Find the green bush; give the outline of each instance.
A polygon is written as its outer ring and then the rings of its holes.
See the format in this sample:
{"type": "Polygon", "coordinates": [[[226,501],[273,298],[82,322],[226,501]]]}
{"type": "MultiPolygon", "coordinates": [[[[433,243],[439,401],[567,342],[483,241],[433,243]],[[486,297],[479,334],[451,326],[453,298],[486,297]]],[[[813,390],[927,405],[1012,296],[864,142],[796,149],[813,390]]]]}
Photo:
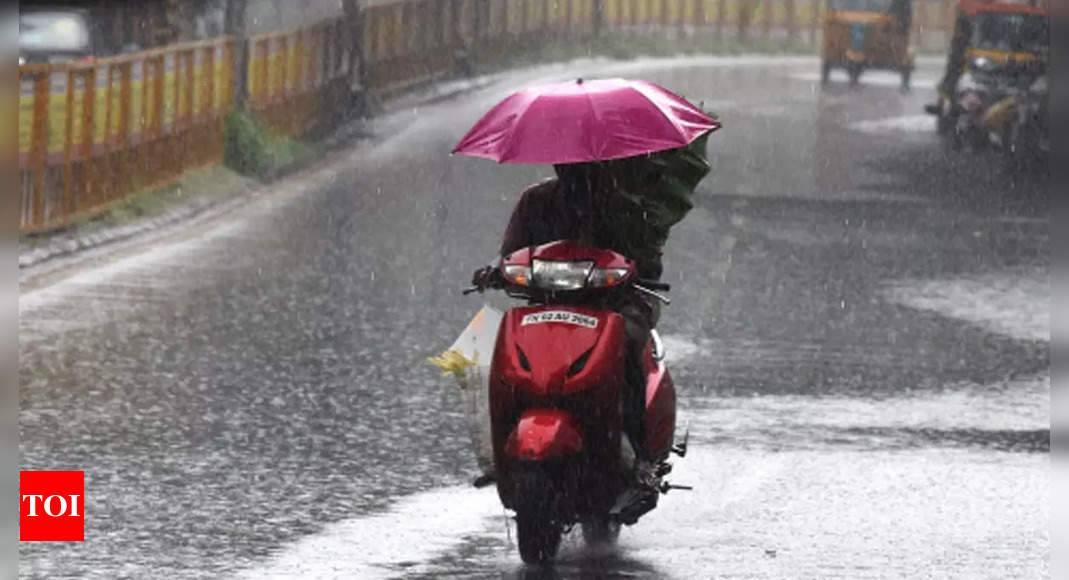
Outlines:
{"type": "Polygon", "coordinates": [[[225,122],[225,164],[241,174],[264,180],[274,178],[283,172],[307,161],[313,157],[314,152],[310,146],[293,138],[276,135],[269,128],[253,115],[233,110],[228,115],[225,122]]]}
{"type": "Polygon", "coordinates": [[[224,137],[225,143],[224,156],[226,165],[242,174],[263,178],[268,177],[272,170],[273,163],[269,144],[270,138],[267,128],[250,114],[234,110],[226,116],[224,137]]]}

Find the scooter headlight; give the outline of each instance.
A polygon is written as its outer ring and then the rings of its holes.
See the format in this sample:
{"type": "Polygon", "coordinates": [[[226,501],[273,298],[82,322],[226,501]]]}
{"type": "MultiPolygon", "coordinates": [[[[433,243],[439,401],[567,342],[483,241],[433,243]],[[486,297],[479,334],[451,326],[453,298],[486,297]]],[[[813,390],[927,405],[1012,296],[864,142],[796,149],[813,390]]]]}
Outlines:
{"type": "Polygon", "coordinates": [[[532,280],[534,286],[549,290],[564,291],[582,289],[586,284],[594,264],[592,261],[579,261],[575,262],[561,261],[550,261],[534,259],[532,265],[532,280]]]}

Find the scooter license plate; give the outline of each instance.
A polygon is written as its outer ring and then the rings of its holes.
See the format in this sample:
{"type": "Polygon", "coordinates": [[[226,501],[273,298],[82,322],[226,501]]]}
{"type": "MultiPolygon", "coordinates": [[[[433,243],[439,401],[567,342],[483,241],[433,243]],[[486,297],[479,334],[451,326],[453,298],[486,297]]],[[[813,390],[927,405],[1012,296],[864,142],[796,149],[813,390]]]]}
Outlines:
{"type": "Polygon", "coordinates": [[[521,326],[544,323],[562,323],[575,325],[590,328],[596,328],[599,322],[597,318],[573,312],[563,311],[543,311],[525,315],[521,321],[521,326]]]}

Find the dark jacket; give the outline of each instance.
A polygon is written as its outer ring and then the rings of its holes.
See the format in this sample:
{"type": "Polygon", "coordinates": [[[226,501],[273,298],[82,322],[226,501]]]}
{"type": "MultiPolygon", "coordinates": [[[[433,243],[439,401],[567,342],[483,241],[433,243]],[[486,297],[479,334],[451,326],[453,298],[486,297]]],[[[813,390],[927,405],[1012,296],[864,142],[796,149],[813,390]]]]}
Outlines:
{"type": "Polygon", "coordinates": [[[641,207],[632,204],[620,195],[609,201],[602,200],[593,211],[583,211],[580,206],[568,200],[559,179],[552,179],[532,186],[523,193],[514,210],[505,233],[501,248],[502,256],[526,247],[567,239],[613,250],[635,260],[639,276],[648,279],[659,279],[662,273],[662,248],[667,236],[667,228],[658,228],[646,222],[641,207]]]}

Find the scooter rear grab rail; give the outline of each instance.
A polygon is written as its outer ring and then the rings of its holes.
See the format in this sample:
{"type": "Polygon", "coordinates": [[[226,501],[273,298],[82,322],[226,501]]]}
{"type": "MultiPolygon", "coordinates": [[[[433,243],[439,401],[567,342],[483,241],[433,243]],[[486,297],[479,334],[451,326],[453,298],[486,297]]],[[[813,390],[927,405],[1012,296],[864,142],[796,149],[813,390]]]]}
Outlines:
{"type": "MultiPolygon", "coordinates": [[[[672,285],[653,280],[638,280],[630,284],[634,289],[642,293],[657,299],[669,306],[672,300],[656,291],[670,291],[672,285]]],[[[477,292],[482,292],[488,288],[492,288],[493,286],[482,287],[474,285],[462,290],[464,296],[477,292]]]]}

